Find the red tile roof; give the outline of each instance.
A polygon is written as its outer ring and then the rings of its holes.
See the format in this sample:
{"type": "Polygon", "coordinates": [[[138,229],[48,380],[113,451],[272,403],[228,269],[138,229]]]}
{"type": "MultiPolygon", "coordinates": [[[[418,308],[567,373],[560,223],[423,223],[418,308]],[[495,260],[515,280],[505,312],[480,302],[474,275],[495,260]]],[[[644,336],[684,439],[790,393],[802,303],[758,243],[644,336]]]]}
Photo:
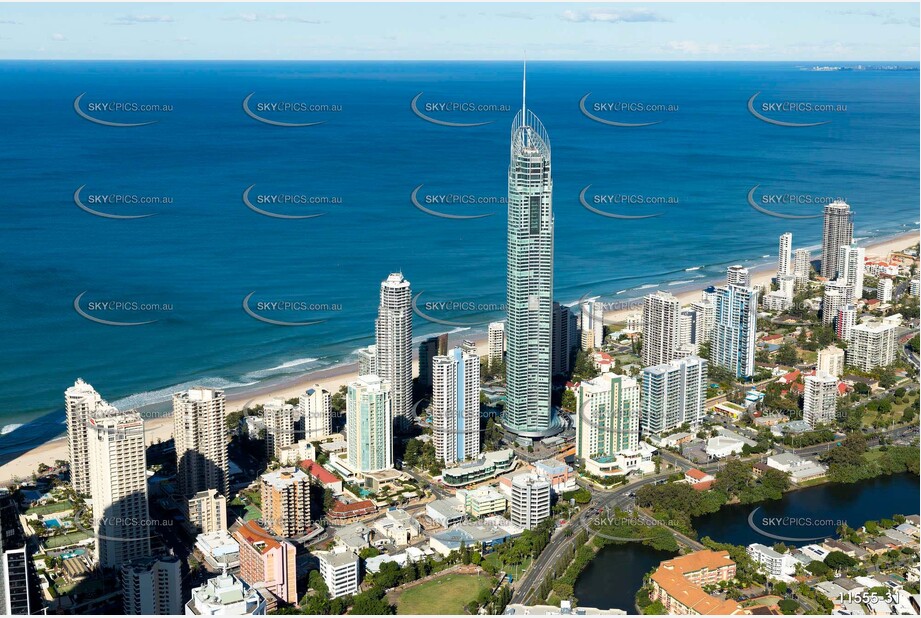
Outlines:
{"type": "Polygon", "coordinates": [[[698,480],[702,480],[709,475],[706,473],[698,469],[693,468],[686,471],[685,475],[698,480]]]}
{"type": "Polygon", "coordinates": [[[315,478],[323,484],[331,484],[340,481],[339,477],[333,474],[316,462],[310,459],[301,461],[300,466],[306,473],[315,478]]]}

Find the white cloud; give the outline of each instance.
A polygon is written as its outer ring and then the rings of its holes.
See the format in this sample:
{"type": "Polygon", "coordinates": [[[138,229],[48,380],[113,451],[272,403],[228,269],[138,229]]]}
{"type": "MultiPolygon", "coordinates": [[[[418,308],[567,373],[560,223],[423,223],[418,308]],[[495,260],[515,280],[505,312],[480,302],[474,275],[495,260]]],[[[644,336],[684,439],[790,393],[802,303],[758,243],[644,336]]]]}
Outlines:
{"type": "Polygon", "coordinates": [[[67,39],[63,34],[57,33],[55,33],[51,35],[51,39],[54,41],[66,41],[67,39]]]}
{"type": "Polygon", "coordinates": [[[668,22],[670,20],[649,9],[625,9],[621,10],[613,9],[598,9],[583,12],[567,10],[562,13],[561,18],[566,21],[575,22],[633,23],[644,22],[668,22]]]}
{"type": "Polygon", "coordinates": [[[496,16],[510,19],[514,19],[533,20],[533,17],[531,15],[521,11],[512,11],[508,12],[502,13],[497,13],[496,16]]]}

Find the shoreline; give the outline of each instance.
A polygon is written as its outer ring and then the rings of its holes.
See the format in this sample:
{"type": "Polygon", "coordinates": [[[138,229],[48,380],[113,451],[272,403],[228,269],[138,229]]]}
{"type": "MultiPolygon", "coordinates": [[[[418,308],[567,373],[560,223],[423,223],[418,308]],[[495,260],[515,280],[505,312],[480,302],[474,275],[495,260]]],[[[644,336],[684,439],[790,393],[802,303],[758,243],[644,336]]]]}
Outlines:
{"type": "MultiPolygon", "coordinates": [[[[297,397],[310,386],[317,384],[333,393],[359,376],[357,362],[344,362],[329,367],[265,384],[241,388],[237,391],[226,389],[226,413],[237,411],[249,404],[259,405],[277,396],[286,399],[297,397]]],[[[56,459],[68,459],[67,443],[62,436],[57,436],[18,455],[0,467],[0,486],[15,480],[30,478],[40,463],[53,463],[56,459]]],[[[172,414],[167,401],[139,407],[145,419],[145,438],[148,445],[172,439],[172,414]]],[[[872,257],[885,258],[889,253],[919,243],[918,231],[914,230],[865,245],[868,260],[872,257]]],[[[671,292],[683,306],[698,299],[703,289],[712,285],[722,283],[724,279],[702,279],[671,292]]],[[[604,320],[607,324],[623,322],[627,315],[642,310],[642,297],[624,301],[625,307],[605,311],[604,320]]],[[[486,333],[465,330],[448,337],[451,343],[466,339],[473,339],[480,354],[485,354],[487,344],[486,333]]],[[[769,285],[776,269],[771,263],[750,268],[753,285],[769,285]]],[[[414,374],[418,371],[418,358],[413,359],[414,374]]],[[[663,287],[648,288],[651,293],[663,287]]]]}

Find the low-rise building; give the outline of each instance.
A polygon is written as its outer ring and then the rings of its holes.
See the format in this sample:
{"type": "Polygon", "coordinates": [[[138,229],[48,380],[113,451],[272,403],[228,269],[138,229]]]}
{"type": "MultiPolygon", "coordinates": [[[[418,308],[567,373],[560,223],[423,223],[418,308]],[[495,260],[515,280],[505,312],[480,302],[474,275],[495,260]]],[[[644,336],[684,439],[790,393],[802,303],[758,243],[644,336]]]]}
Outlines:
{"type": "Polygon", "coordinates": [[[650,578],[651,589],[650,598],[663,604],[668,614],[679,615],[735,615],[746,613],[736,601],[720,599],[709,595],[703,590],[703,586],[731,580],[735,577],[736,565],[729,557],[728,552],[719,552],[711,550],[702,550],[662,562],[650,578]]]}
{"type": "Polygon", "coordinates": [[[784,581],[790,581],[795,572],[797,565],[801,563],[790,553],[781,553],[776,551],[772,548],[762,544],[754,543],[747,546],[747,552],[755,562],[759,563],[763,572],[769,577],[784,581]]]}
{"type": "Polygon", "coordinates": [[[196,616],[237,615],[266,615],[266,603],[263,597],[253,588],[248,586],[242,581],[233,575],[225,573],[209,580],[202,586],[192,589],[191,598],[185,605],[185,615],[196,616]]]}
{"type": "Polygon", "coordinates": [[[512,469],[515,463],[514,451],[510,448],[497,451],[482,453],[477,460],[464,463],[456,467],[445,469],[442,474],[444,484],[453,487],[458,487],[491,479],[512,469]]]}
{"type": "Polygon", "coordinates": [[[455,497],[435,500],[426,505],[426,513],[428,517],[441,526],[446,528],[451,526],[464,520],[465,514],[463,504],[459,498],[455,497]]]}
{"type": "Polygon", "coordinates": [[[302,460],[299,465],[303,471],[325,488],[330,489],[335,495],[339,495],[343,493],[343,482],[341,478],[326,469],[318,463],[312,460],[302,460]]]}
{"type": "Polygon", "coordinates": [[[535,474],[527,474],[515,477],[512,482],[511,513],[511,521],[516,525],[524,529],[533,529],[550,516],[551,498],[551,486],[549,481],[535,474]]]}
{"type": "Polygon", "coordinates": [[[195,548],[211,571],[219,572],[225,569],[235,569],[240,565],[239,552],[239,544],[225,529],[213,532],[200,534],[196,537],[195,548]]]}
{"type": "Polygon", "coordinates": [[[827,466],[811,460],[803,458],[793,453],[782,453],[770,456],[765,460],[768,467],[790,474],[791,481],[798,484],[826,476],[827,470],[827,466]]]}
{"type": "Polygon", "coordinates": [[[398,546],[407,545],[421,534],[422,530],[421,525],[409,514],[405,510],[393,508],[386,511],[383,518],[374,522],[373,526],[380,536],[388,539],[398,546]]]}
{"type": "Polygon", "coordinates": [[[486,518],[483,522],[458,524],[446,530],[433,534],[430,539],[430,545],[431,549],[443,556],[447,556],[453,551],[459,550],[462,546],[487,555],[497,546],[519,536],[523,533],[523,529],[504,518],[486,518]]]}
{"type": "Polygon", "coordinates": [[[577,489],[575,473],[573,468],[567,464],[556,459],[544,459],[534,462],[533,467],[536,474],[550,483],[552,492],[557,495],[577,489]]]}
{"type": "Polygon", "coordinates": [[[473,490],[465,491],[463,494],[465,512],[471,517],[475,518],[479,518],[498,513],[502,513],[507,509],[508,501],[502,493],[490,487],[482,487],[473,490]]]}

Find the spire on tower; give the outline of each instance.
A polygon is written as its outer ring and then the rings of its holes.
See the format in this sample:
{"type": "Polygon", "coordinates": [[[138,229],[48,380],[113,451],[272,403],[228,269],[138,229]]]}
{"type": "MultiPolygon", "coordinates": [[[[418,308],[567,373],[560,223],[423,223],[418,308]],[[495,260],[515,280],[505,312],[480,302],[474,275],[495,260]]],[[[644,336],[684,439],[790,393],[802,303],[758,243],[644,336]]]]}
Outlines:
{"type": "Polygon", "coordinates": [[[523,69],[522,92],[522,120],[524,121],[526,114],[526,56],[523,62],[523,69]]]}

